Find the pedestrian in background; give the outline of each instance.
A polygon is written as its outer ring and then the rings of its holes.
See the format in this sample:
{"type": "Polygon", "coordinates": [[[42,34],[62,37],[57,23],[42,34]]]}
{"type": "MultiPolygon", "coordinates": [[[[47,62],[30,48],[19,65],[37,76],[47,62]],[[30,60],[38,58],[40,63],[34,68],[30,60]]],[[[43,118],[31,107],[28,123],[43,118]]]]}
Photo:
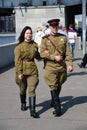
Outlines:
{"type": "Polygon", "coordinates": [[[66,28],[64,27],[60,24],[58,28],[58,32],[59,34],[63,34],[63,35],[67,36],[66,28]]]}
{"type": "Polygon", "coordinates": [[[38,44],[39,51],[40,53],[40,48],[42,37],[45,35],[42,30],[42,27],[38,27],[37,30],[37,32],[36,32],[34,41],[38,44]]]}
{"type": "Polygon", "coordinates": [[[83,57],[81,63],[77,63],[80,68],[85,68],[87,64],[87,52],[83,57]]]}
{"type": "Polygon", "coordinates": [[[32,40],[32,31],[31,27],[27,26],[25,26],[20,34],[19,38],[19,42],[16,46],[14,51],[15,59],[14,57],[15,63],[16,80],[16,82],[19,87],[20,93],[21,109],[23,111],[25,111],[27,109],[26,104],[26,99],[27,87],[28,89],[28,97],[29,101],[30,115],[35,118],[38,118],[39,117],[38,114],[37,114],[35,109],[36,105],[36,88],[38,84],[39,81],[38,76],[38,71],[35,61],[35,57],[36,59],[40,58],[39,55],[38,51],[38,47],[36,43],[32,40]]]}
{"type": "Polygon", "coordinates": [[[51,31],[50,32],[49,24],[46,24],[45,28],[46,26],[44,33],[46,34],[44,35],[49,35],[51,31]]]}
{"type": "Polygon", "coordinates": [[[73,58],[74,60],[74,54],[76,41],[77,37],[77,33],[73,27],[73,24],[71,24],[70,23],[69,28],[67,31],[67,35],[69,42],[72,53],[73,58]]]}
{"type": "Polygon", "coordinates": [[[61,106],[59,96],[61,90],[62,84],[66,81],[67,77],[67,68],[69,72],[72,72],[73,70],[72,59],[72,55],[70,47],[68,43],[67,37],[64,35],[58,33],[58,29],[59,21],[61,20],[57,19],[52,19],[48,21],[48,22],[50,26],[51,27],[49,27],[51,31],[50,35],[44,36],[41,43],[41,47],[40,56],[45,60],[44,75],[45,82],[46,82],[50,89],[52,99],[52,103],[51,103],[53,106],[55,110],[53,113],[55,116],[61,116],[62,112],[61,111],[61,106]],[[65,59],[65,55],[68,60],[68,67],[66,66],[65,59]]]}
{"type": "Polygon", "coordinates": [[[80,26],[77,31],[78,41],[79,45],[79,49],[82,50],[82,30],[80,26]]]}

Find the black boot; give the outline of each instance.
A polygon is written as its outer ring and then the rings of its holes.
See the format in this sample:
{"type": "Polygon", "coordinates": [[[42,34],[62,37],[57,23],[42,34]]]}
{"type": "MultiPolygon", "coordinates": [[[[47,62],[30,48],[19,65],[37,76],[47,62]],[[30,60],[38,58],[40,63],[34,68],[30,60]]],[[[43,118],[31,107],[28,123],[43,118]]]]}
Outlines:
{"type": "Polygon", "coordinates": [[[51,95],[51,102],[50,106],[53,107],[55,107],[54,104],[55,106],[54,101],[52,91],[50,91],[51,95]]]}
{"type": "Polygon", "coordinates": [[[78,64],[80,63],[76,64],[81,68],[85,68],[85,65],[82,63],[78,64]]]}
{"type": "MultiPolygon", "coordinates": [[[[50,103],[51,107],[54,107],[54,102],[52,92],[51,93],[51,105],[50,103]]],[[[58,87],[57,92],[58,90],[58,96],[59,96],[61,89],[61,87],[58,87]]]]}
{"type": "Polygon", "coordinates": [[[36,97],[34,95],[33,97],[29,97],[29,100],[30,112],[31,117],[35,118],[39,118],[39,117],[35,110],[36,101],[36,97]]]}
{"type": "Polygon", "coordinates": [[[55,110],[53,113],[54,114],[56,115],[54,116],[61,116],[62,115],[61,110],[60,102],[58,92],[57,90],[52,90],[51,93],[53,98],[54,104],[54,106],[53,106],[55,110]]]}
{"type": "Polygon", "coordinates": [[[26,103],[26,94],[21,95],[20,93],[20,95],[21,107],[22,112],[23,111],[26,111],[27,110],[26,103]]]}

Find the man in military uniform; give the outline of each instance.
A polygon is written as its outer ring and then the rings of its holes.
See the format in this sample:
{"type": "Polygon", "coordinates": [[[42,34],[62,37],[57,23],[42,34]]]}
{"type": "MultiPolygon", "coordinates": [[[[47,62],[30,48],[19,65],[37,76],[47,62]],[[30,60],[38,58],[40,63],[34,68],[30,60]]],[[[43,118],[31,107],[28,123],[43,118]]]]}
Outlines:
{"type": "Polygon", "coordinates": [[[41,44],[41,49],[40,56],[44,59],[45,63],[44,72],[44,77],[45,81],[50,88],[52,100],[52,104],[55,110],[53,113],[55,116],[61,116],[62,112],[61,114],[61,107],[59,98],[59,94],[61,89],[62,84],[66,81],[67,77],[67,69],[70,72],[74,71],[73,70],[72,55],[69,44],[68,43],[67,37],[61,34],[56,33],[58,32],[59,19],[51,19],[53,20],[49,20],[48,23],[49,23],[51,32],[50,35],[46,36],[43,37],[41,44]],[[68,65],[66,65],[65,60],[65,56],[68,62],[68,65]]]}

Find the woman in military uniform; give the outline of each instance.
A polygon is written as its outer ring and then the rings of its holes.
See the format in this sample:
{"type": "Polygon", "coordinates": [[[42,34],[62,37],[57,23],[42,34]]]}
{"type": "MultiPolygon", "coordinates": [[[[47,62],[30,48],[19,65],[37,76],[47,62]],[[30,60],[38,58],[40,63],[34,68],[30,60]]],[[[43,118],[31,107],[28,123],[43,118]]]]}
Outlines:
{"type": "Polygon", "coordinates": [[[55,116],[61,116],[62,112],[61,114],[61,108],[60,104],[59,95],[61,88],[62,84],[66,81],[67,77],[67,68],[69,72],[73,71],[72,59],[72,55],[69,44],[68,45],[67,37],[61,34],[56,33],[58,32],[58,25],[60,20],[58,19],[51,19],[53,20],[49,20],[48,23],[49,23],[51,32],[50,35],[46,36],[43,37],[41,44],[40,52],[40,56],[44,59],[45,63],[44,70],[44,77],[45,81],[50,88],[51,92],[52,100],[52,104],[55,110],[53,113],[55,116]],[[68,61],[68,69],[67,67],[64,59],[65,57],[65,55],[68,61]]]}
{"type": "Polygon", "coordinates": [[[15,59],[15,65],[16,79],[16,83],[18,84],[20,91],[21,110],[24,111],[27,109],[26,104],[26,97],[27,87],[28,89],[29,104],[30,110],[30,115],[35,118],[38,118],[39,117],[36,112],[35,110],[36,100],[36,95],[35,91],[39,81],[38,76],[38,70],[35,62],[35,58],[40,58],[40,56],[38,50],[37,44],[32,40],[32,31],[31,27],[27,26],[25,26],[22,31],[20,35],[18,41],[19,39],[19,43],[16,46],[14,51],[15,59]]]}

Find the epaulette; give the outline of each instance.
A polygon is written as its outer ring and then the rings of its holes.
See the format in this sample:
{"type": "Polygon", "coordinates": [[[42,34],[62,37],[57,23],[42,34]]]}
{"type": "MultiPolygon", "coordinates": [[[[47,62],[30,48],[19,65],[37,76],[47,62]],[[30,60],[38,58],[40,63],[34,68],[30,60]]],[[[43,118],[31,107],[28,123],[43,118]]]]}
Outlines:
{"type": "Polygon", "coordinates": [[[30,42],[33,43],[34,41],[32,38],[30,42]]]}
{"type": "Polygon", "coordinates": [[[66,35],[61,33],[57,33],[58,36],[66,36],[66,35]]]}
{"type": "Polygon", "coordinates": [[[49,37],[51,35],[49,34],[50,35],[46,35],[42,37],[43,39],[49,37]]]}
{"type": "Polygon", "coordinates": [[[29,43],[33,44],[35,42],[32,38],[29,42],[29,43]]]}

